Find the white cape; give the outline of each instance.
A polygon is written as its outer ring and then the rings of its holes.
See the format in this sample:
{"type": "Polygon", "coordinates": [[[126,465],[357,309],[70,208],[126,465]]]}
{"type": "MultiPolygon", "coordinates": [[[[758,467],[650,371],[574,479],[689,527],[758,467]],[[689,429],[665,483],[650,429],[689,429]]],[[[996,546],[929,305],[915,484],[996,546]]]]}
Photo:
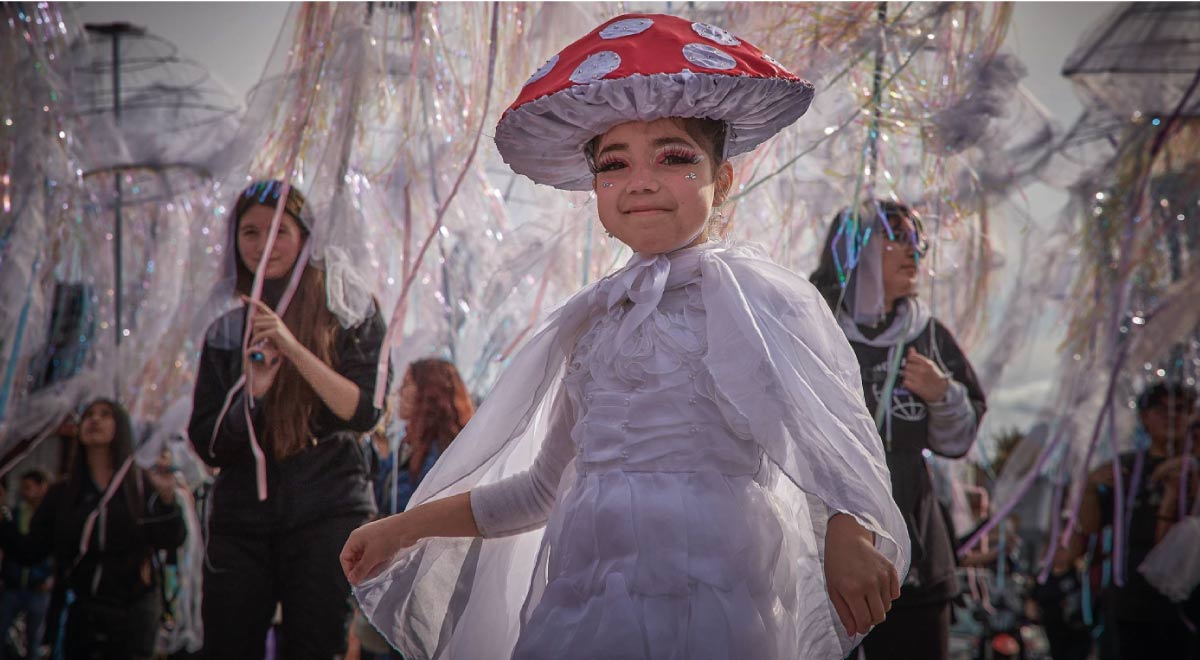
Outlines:
{"type": "MultiPolygon", "coordinates": [[[[723,412],[736,432],[749,434],[760,444],[775,475],[769,487],[801,530],[804,547],[799,548],[799,584],[777,586],[805,594],[806,609],[798,614],[798,658],[841,658],[860,640],[846,635],[827,596],[822,563],[826,520],[837,511],[850,514],[876,535],[876,547],[892,562],[903,582],[909,563],[909,537],[893,498],[882,443],[864,401],[858,364],[854,354],[822,297],[808,281],[772,262],[760,249],[742,244],[709,244],[680,252],[698,251],[709,348],[704,360],[719,390],[723,412]]],[[[354,589],[364,615],[408,658],[476,659],[509,657],[519,634],[546,585],[546,556],[554,542],[540,528],[504,538],[429,538],[401,552],[392,564],[354,589]]],[[[625,268],[583,289],[559,308],[514,359],[482,406],[417,489],[408,508],[501,480],[530,468],[546,436],[555,402],[562,398],[562,375],[577,339],[604,310],[614,287],[629,289],[639,270],[676,257],[635,255],[625,268]]],[[[558,489],[562,494],[574,480],[574,470],[568,465],[558,489]]]]}

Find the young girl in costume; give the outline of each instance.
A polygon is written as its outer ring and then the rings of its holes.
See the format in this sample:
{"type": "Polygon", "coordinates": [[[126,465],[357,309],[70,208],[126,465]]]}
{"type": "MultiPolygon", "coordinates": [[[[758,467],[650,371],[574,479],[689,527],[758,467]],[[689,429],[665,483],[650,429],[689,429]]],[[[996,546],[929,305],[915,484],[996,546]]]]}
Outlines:
{"type": "Polygon", "coordinates": [[[536,72],[497,127],[496,143],[509,166],[537,182],[571,190],[594,190],[601,224],[635,253],[626,266],[568,299],[516,357],[483,405],[416,491],[407,511],[360,528],[349,539],[340,557],[365,614],[409,658],[729,658],[842,658],[871,626],[882,621],[907,569],[908,537],[892,498],[881,443],[865,405],[855,357],[816,288],[751,247],[708,240],[714,212],[728,196],[734,176],[728,157],[747,152],[805,113],[814,90],[754,47],[718,28],[663,15],[627,15],[608,22],[564,50],[536,72]]]}

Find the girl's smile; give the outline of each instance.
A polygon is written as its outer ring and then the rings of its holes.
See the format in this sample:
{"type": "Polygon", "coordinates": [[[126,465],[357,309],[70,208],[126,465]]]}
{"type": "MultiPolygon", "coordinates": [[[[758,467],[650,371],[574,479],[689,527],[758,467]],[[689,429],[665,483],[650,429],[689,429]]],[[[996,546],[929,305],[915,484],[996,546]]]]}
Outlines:
{"type": "Polygon", "coordinates": [[[725,163],[717,168],[712,167],[709,157],[678,121],[668,118],[647,122],[629,122],[610,129],[597,143],[594,188],[597,194],[599,218],[605,229],[636,252],[650,254],[663,253],[699,244],[707,240],[706,230],[713,207],[723,201],[732,182],[732,167],[725,163]]]}

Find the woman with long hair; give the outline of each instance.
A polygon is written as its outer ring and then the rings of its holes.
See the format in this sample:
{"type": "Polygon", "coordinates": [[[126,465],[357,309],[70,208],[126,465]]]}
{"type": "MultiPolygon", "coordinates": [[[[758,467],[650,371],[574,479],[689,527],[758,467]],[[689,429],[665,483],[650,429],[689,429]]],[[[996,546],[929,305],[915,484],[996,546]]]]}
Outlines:
{"type": "Polygon", "coordinates": [[[929,452],[949,458],[961,457],[970,449],[986,405],[984,393],[968,360],[949,331],[917,296],[921,259],[929,249],[919,216],[903,203],[879,200],[865,204],[858,211],[844,210],[832,222],[818,268],[810,279],[827,301],[858,360],[867,407],[874,415],[884,446],[894,498],[905,519],[912,546],[912,566],[889,615],[864,641],[868,660],[918,657],[933,660],[948,658],[950,602],[958,594],[952,533],[937,497],[925,457],[929,452]]]}
{"type": "Polygon", "coordinates": [[[162,605],[158,572],[154,564],[157,549],[173,549],[183,542],[187,531],[175,495],[176,478],[164,463],[144,471],[133,462],[133,432],[128,414],[118,402],[97,398],[86,407],[79,427],[78,448],[67,479],[51,487],[33,517],[28,536],[20,536],[11,520],[0,525],[0,543],[5,553],[29,564],[50,555],[56,562],[56,579],[64,581],[69,592],[65,631],[58,643],[67,660],[133,660],[153,657],[162,605]]]}
{"type": "Polygon", "coordinates": [[[439,358],[426,358],[410,363],[398,391],[398,407],[395,416],[406,423],[398,457],[389,455],[381,462],[377,486],[377,502],[380,509],[389,515],[404,510],[412,493],[437,460],[474,414],[474,408],[468,390],[453,363],[439,358]]]}
{"type": "Polygon", "coordinates": [[[331,250],[318,255],[311,241],[312,217],[303,194],[280,181],[260,181],[246,188],[233,206],[227,238],[229,277],[243,304],[214,322],[206,332],[188,436],[201,457],[219,472],[210,497],[203,605],[206,655],[220,659],[263,658],[266,636],[278,604],[283,610],[281,657],[326,660],[345,652],[350,588],[338,565],[338,551],[351,531],[375,514],[368,467],[359,440],[375,426],[381,412],[373,406],[375,373],[386,328],[368,291],[346,291],[352,279],[331,271],[339,266],[331,250]],[[256,278],[261,281],[261,300],[251,297],[256,278]],[[273,241],[269,237],[279,209],[279,225],[273,241]],[[365,305],[346,305],[351,300],[367,301],[365,305]]]}

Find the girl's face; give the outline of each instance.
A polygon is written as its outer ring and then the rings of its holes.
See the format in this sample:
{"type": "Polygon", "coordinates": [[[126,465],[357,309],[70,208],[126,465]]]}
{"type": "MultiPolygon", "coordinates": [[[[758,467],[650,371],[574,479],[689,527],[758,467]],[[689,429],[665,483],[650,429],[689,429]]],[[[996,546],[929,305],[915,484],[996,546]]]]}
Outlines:
{"type": "Polygon", "coordinates": [[[883,233],[882,276],[886,299],[896,300],[913,295],[916,291],[918,280],[918,262],[919,250],[924,244],[924,238],[918,235],[915,224],[908,217],[892,226],[893,235],[890,237],[883,233]]]}
{"type": "Polygon", "coordinates": [[[80,441],[83,446],[109,446],[115,437],[116,421],[113,409],[109,404],[101,402],[92,405],[84,413],[81,423],[79,435],[80,441]]]}
{"type": "MultiPolygon", "coordinates": [[[[267,239],[275,210],[273,206],[261,205],[256,204],[248,209],[242,216],[238,225],[236,238],[238,254],[246,268],[252,273],[256,273],[267,239]]],[[[299,224],[289,213],[283,213],[278,233],[266,266],[265,278],[270,280],[282,278],[290,273],[297,259],[304,242],[304,238],[299,224]]]]}
{"type": "Polygon", "coordinates": [[[727,162],[714,169],[709,156],[677,122],[666,118],[649,122],[635,121],[616,126],[603,135],[596,146],[594,188],[597,196],[599,218],[606,230],[637,253],[657,254],[699,244],[707,239],[705,229],[713,207],[723,202],[732,184],[734,170],[727,162]]]}
{"type": "Polygon", "coordinates": [[[404,379],[398,393],[398,404],[397,417],[409,421],[416,411],[417,395],[417,388],[410,372],[406,372],[404,379]]]}

